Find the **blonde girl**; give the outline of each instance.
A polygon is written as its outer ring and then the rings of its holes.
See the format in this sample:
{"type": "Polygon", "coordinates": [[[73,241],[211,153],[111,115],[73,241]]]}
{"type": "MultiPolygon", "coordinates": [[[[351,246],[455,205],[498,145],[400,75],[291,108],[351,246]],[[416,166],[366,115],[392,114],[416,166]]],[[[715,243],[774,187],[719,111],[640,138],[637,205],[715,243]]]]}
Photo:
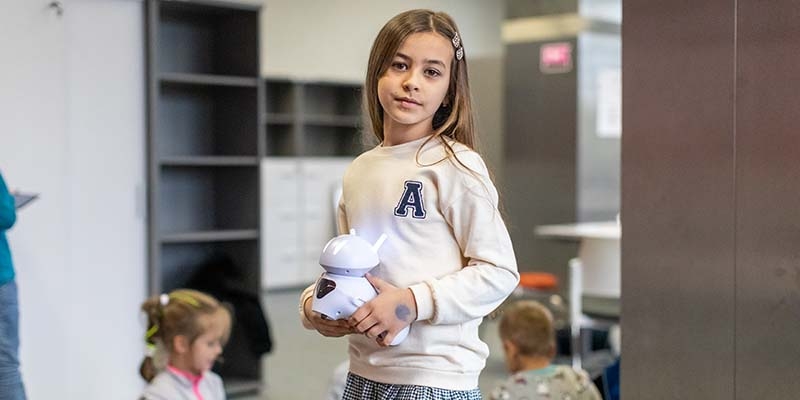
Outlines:
{"type": "Polygon", "coordinates": [[[455,22],[446,13],[415,9],[395,16],[379,31],[370,53],[365,85],[365,102],[373,131],[380,144],[356,158],[345,174],[338,215],[339,229],[343,233],[355,228],[359,236],[373,242],[384,232],[389,237],[380,249],[381,264],[367,277],[380,294],[359,308],[349,320],[328,320],[310,309],[314,286],[307,288],[301,296],[300,311],[304,326],[331,337],[349,335],[351,363],[343,399],[479,399],[478,378],[488,355],[488,346],[478,338],[478,327],[483,317],[499,305],[516,286],[519,278],[512,244],[498,209],[498,195],[485,164],[475,149],[475,135],[468,82],[466,49],[455,22]],[[388,346],[400,330],[411,324],[408,337],[398,346],[388,346]]]}
{"type": "Polygon", "coordinates": [[[143,361],[139,371],[148,384],[140,399],[152,400],[173,399],[225,400],[225,395],[222,379],[211,370],[229,336],[231,325],[231,315],[229,310],[212,297],[198,291],[186,289],[179,289],[166,294],[156,295],[149,298],[142,304],[141,309],[147,317],[147,330],[144,336],[150,353],[143,361]]]}

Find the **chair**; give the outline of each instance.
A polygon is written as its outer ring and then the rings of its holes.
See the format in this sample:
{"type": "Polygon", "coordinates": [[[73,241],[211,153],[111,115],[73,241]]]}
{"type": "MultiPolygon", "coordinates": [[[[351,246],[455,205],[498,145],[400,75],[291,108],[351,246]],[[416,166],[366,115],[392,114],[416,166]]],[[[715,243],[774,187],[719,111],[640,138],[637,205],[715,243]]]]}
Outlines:
{"type": "Polygon", "coordinates": [[[542,272],[522,272],[520,275],[519,288],[530,290],[549,291],[553,291],[557,289],[558,285],[558,279],[554,274],[542,272]]]}
{"type": "Polygon", "coordinates": [[[618,359],[611,365],[605,369],[602,375],[603,393],[603,398],[606,400],[620,400],[620,358],[616,358],[618,359]]]}

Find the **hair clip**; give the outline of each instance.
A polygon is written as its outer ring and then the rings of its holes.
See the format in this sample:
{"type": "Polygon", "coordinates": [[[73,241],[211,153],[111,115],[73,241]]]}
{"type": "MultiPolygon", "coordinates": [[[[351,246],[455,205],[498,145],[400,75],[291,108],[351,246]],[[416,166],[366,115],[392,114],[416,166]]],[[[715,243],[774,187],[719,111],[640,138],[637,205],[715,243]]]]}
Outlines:
{"type": "Polygon", "coordinates": [[[179,292],[177,293],[173,293],[172,295],[175,299],[176,300],[185,304],[187,304],[194,307],[200,307],[200,305],[199,301],[190,295],[179,292]]]}
{"type": "Polygon", "coordinates": [[[154,357],[156,353],[156,345],[154,344],[147,343],[145,349],[145,356],[148,357],[154,357]]]}
{"type": "Polygon", "coordinates": [[[456,49],[455,56],[458,61],[459,61],[463,58],[464,52],[463,46],[461,46],[461,40],[459,35],[456,31],[452,39],[452,43],[455,49],[456,49]]]}
{"type": "Polygon", "coordinates": [[[146,331],[145,337],[146,341],[149,341],[158,330],[159,328],[157,324],[154,324],[151,328],[146,331]]]}
{"type": "Polygon", "coordinates": [[[168,305],[170,299],[168,294],[161,294],[159,297],[159,301],[162,307],[164,307],[168,305]]]}

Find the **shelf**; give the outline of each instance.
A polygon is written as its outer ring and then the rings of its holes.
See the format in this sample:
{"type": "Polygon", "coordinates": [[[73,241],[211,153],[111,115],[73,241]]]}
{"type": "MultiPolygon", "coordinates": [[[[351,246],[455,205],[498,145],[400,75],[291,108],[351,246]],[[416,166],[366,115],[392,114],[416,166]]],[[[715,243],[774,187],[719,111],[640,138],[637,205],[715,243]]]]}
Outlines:
{"type": "Polygon", "coordinates": [[[360,84],[336,82],[310,82],[267,78],[264,83],[266,99],[261,116],[265,137],[265,155],[269,157],[354,157],[363,152],[361,95],[362,89],[360,84]]]}
{"type": "Polygon", "coordinates": [[[244,240],[232,240],[193,242],[178,242],[160,243],[160,267],[159,275],[164,293],[178,288],[185,287],[189,280],[208,262],[221,254],[227,255],[231,258],[236,269],[230,274],[241,277],[240,283],[251,290],[258,291],[260,284],[260,250],[258,244],[259,240],[248,239],[244,240]]]}
{"type": "Polygon", "coordinates": [[[271,156],[295,156],[298,152],[295,139],[293,125],[283,124],[268,124],[266,127],[266,155],[271,156]]]}
{"type": "Polygon", "coordinates": [[[160,160],[160,165],[167,167],[206,167],[213,166],[228,167],[251,166],[259,166],[259,161],[258,157],[244,156],[172,156],[170,157],[165,157],[160,160]]]}
{"type": "Polygon", "coordinates": [[[233,168],[222,168],[214,166],[186,167],[160,168],[159,196],[155,199],[155,217],[158,221],[158,234],[162,235],[172,232],[192,232],[238,230],[243,229],[258,230],[259,218],[259,167],[233,168]]]}
{"type": "Polygon", "coordinates": [[[161,237],[161,243],[189,243],[212,242],[255,240],[259,238],[259,234],[258,230],[252,229],[247,229],[243,230],[228,230],[206,231],[187,232],[164,234],[161,237]]]}
{"type": "Polygon", "coordinates": [[[294,123],[294,115],[287,113],[268,113],[264,115],[264,119],[265,123],[270,124],[286,125],[294,123]]]}
{"type": "MultiPolygon", "coordinates": [[[[243,294],[257,296],[260,291],[261,249],[260,160],[264,155],[266,126],[262,122],[266,108],[263,81],[260,77],[259,28],[261,5],[247,5],[219,0],[146,0],[147,83],[148,229],[148,269],[150,294],[163,293],[197,283],[199,273],[206,275],[211,267],[225,279],[212,279],[206,290],[223,298],[224,292],[234,287],[243,294]],[[223,265],[218,263],[223,257],[231,260],[223,265]]],[[[250,351],[243,323],[234,319],[230,340],[225,350],[226,363],[214,366],[225,382],[230,399],[237,394],[258,392],[261,374],[261,356],[250,351]]]]}
{"type": "Polygon", "coordinates": [[[265,109],[267,114],[284,114],[293,115],[295,108],[295,95],[296,91],[294,85],[291,81],[281,80],[272,80],[270,79],[265,81],[265,109]]]}
{"type": "Polygon", "coordinates": [[[303,123],[310,125],[322,126],[341,127],[357,128],[361,122],[359,116],[333,115],[308,115],[303,118],[303,123]]]}
{"type": "Polygon", "coordinates": [[[328,82],[326,83],[308,83],[303,86],[304,92],[304,106],[306,115],[340,115],[345,116],[360,115],[361,111],[361,86],[352,84],[343,84],[328,82]]]}
{"type": "Polygon", "coordinates": [[[337,126],[307,125],[304,130],[305,136],[304,156],[319,157],[331,156],[336,157],[357,156],[361,151],[363,147],[362,138],[359,131],[353,127],[349,126],[337,126]]]}
{"type": "Polygon", "coordinates": [[[161,85],[158,90],[159,98],[159,106],[155,114],[157,128],[155,138],[155,148],[159,159],[181,156],[257,156],[259,127],[258,92],[255,88],[235,86],[184,85],[161,85]]]}
{"type": "Polygon", "coordinates": [[[209,17],[229,15],[238,13],[240,11],[248,11],[257,14],[260,9],[259,5],[248,4],[245,2],[233,2],[222,0],[161,0],[162,9],[200,16],[205,16],[209,17]]]}
{"type": "Polygon", "coordinates": [[[162,84],[189,85],[229,86],[238,87],[248,87],[257,88],[258,84],[258,78],[254,77],[234,76],[191,73],[161,73],[159,79],[162,84]]]}
{"type": "Polygon", "coordinates": [[[236,380],[226,379],[224,383],[225,390],[227,398],[231,399],[242,396],[255,395],[260,392],[262,385],[259,380],[251,380],[253,381],[234,379],[236,380]]]}
{"type": "Polygon", "coordinates": [[[219,6],[197,4],[185,2],[160,2],[160,9],[158,15],[158,51],[156,59],[159,71],[248,76],[256,77],[259,73],[258,44],[258,12],[256,7],[249,9],[235,9],[218,1],[219,6]]]}

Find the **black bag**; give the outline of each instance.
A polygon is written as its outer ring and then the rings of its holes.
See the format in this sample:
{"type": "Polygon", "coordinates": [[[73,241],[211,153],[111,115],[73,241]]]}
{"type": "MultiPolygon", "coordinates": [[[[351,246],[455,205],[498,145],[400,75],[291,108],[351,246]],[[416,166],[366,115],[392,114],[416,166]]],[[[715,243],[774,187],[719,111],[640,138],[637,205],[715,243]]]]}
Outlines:
{"type": "Polygon", "coordinates": [[[260,378],[258,373],[260,365],[261,356],[272,351],[272,342],[269,324],[262,308],[258,291],[248,289],[240,270],[229,256],[223,253],[215,253],[206,262],[201,265],[187,283],[187,287],[204,292],[231,306],[233,317],[233,323],[230,338],[224,350],[222,363],[218,363],[214,370],[223,377],[260,378]]]}

